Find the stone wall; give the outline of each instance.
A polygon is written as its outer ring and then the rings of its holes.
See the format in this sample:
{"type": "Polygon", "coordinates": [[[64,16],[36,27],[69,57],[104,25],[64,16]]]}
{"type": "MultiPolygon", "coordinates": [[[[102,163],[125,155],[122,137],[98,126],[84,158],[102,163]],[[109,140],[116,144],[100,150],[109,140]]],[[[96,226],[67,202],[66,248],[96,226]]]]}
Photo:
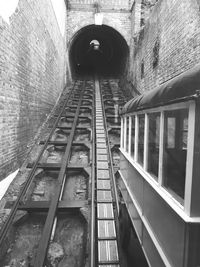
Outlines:
{"type": "MultiPolygon", "coordinates": [[[[138,8],[132,10],[132,26],[134,30],[132,31],[130,61],[130,67],[129,79],[135,88],[141,92],[152,89],[193,67],[200,62],[200,17],[199,0],[162,0],[154,1],[146,1],[151,3],[146,6],[141,8],[141,13],[136,14],[135,12],[138,8]],[[143,10],[149,8],[149,12],[143,10]],[[139,23],[140,27],[138,28],[139,23]]],[[[137,0],[136,4],[140,5],[141,0],[137,0]]]]}
{"type": "Polygon", "coordinates": [[[39,128],[43,123],[51,111],[64,87],[65,79],[65,38],[60,31],[51,2],[48,0],[20,0],[13,13],[8,20],[0,16],[0,180],[20,166],[39,128]]]}

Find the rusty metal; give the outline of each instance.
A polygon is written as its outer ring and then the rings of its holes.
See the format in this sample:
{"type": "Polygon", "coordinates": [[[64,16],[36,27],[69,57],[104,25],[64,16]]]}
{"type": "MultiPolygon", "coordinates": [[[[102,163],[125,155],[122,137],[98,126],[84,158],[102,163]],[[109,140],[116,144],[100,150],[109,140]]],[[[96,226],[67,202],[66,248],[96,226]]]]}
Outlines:
{"type": "Polygon", "coordinates": [[[32,181],[39,162],[47,146],[49,141],[52,136],[58,122],[72,93],[74,89],[75,85],[75,81],[71,91],[69,93],[66,100],[64,102],[62,109],[60,113],[60,116],[58,116],[50,133],[45,143],[44,144],[43,148],[40,153],[34,165],[33,166],[31,171],[22,189],[21,190],[19,195],[13,206],[5,224],[2,227],[0,233],[0,245],[2,244],[6,236],[8,231],[11,226],[13,220],[19,205],[23,198],[23,197],[32,181]]]}
{"type": "Polygon", "coordinates": [[[79,101],[74,119],[73,125],[71,130],[68,142],[66,148],[58,178],[58,186],[57,186],[55,194],[51,202],[45,224],[44,228],[37,252],[34,262],[34,267],[42,267],[44,263],[48,246],[51,235],[51,233],[57,208],[60,196],[60,194],[64,180],[65,174],[69,159],[71,147],[72,145],[77,122],[82,100],[84,90],[85,82],[84,82],[82,90],[79,101]]]}
{"type": "MultiPolygon", "coordinates": [[[[103,115],[101,124],[100,121],[100,116],[98,113],[100,108],[96,107],[96,102],[94,97],[88,104],[92,106],[90,115],[82,116],[80,111],[84,107],[89,107],[82,102],[89,99],[84,98],[85,89],[86,89],[84,81],[79,92],[78,104],[69,106],[74,108],[74,115],[72,116],[67,114],[63,115],[64,110],[69,100],[73,102],[75,98],[70,99],[73,89],[64,104],[61,111],[57,116],[56,123],[55,123],[47,140],[39,142],[43,147],[43,148],[34,164],[28,164],[27,167],[32,168],[30,176],[19,198],[15,211],[20,210],[26,211],[30,213],[37,212],[46,212],[47,216],[42,234],[37,251],[32,260],[32,265],[35,267],[42,267],[45,265],[46,255],[48,250],[49,242],[52,237],[52,229],[56,229],[55,219],[59,211],[65,211],[69,210],[74,212],[89,205],[91,213],[89,224],[90,230],[90,256],[89,261],[90,267],[115,264],[119,266],[119,260],[115,261],[111,259],[110,261],[98,261],[98,248],[99,242],[108,241],[106,242],[116,241],[117,237],[110,236],[106,237],[97,236],[98,228],[98,224],[105,220],[105,224],[110,221],[114,221],[114,215],[108,213],[106,217],[102,216],[98,217],[98,204],[112,205],[112,208],[118,204],[116,191],[114,188],[114,193],[111,199],[97,199],[97,190],[102,191],[109,192],[110,188],[104,188],[102,189],[97,187],[97,169],[98,162],[96,154],[97,152],[97,136],[98,138],[98,146],[106,145],[105,149],[108,157],[108,161],[109,177],[114,178],[114,170],[112,164],[112,158],[110,145],[108,139],[108,128],[106,125],[106,116],[103,105],[101,106],[101,112],[103,115]],[[34,201],[31,198],[28,192],[26,202],[20,200],[25,200],[24,196],[28,190],[32,191],[35,172],[38,168],[44,171],[56,171],[58,175],[55,193],[51,201],[46,200],[34,201]],[[84,172],[86,176],[90,178],[90,197],[86,200],[62,200],[61,197],[64,183],[70,171],[77,171],[84,172]],[[40,162],[43,154],[48,145],[62,146],[66,148],[61,163],[44,163],[40,162]],[[87,148],[87,151],[90,151],[90,162],[87,164],[79,165],[73,161],[73,164],[69,162],[72,148],[77,146],[83,146],[87,148]],[[56,128],[68,130],[67,141],[52,141],[51,138],[56,128]],[[89,133],[89,137],[86,142],[78,141],[74,141],[76,130],[87,130],[89,133]],[[73,118],[72,127],[57,126],[62,117],[73,118]],[[84,118],[90,118],[91,122],[91,127],[85,126],[77,126],[78,120],[84,118]],[[105,133],[106,138],[102,139],[101,130],[105,133]]],[[[9,220],[9,228],[7,224],[6,225],[5,229],[9,229],[13,220],[9,220]]],[[[103,178],[99,177],[98,181],[105,180],[108,178],[103,178]]],[[[112,126],[111,129],[120,128],[120,126],[112,126]]],[[[95,90],[91,90],[88,94],[94,94],[95,90]]],[[[101,161],[105,161],[101,154],[101,161]]],[[[103,104],[103,99],[101,95],[102,104],[103,104]]],[[[12,214],[14,219],[15,213],[12,214]]]]}
{"type": "MultiPolygon", "coordinates": [[[[25,210],[29,212],[33,212],[34,211],[38,212],[44,211],[48,211],[51,204],[51,201],[28,201],[26,204],[22,205],[20,205],[18,209],[21,210],[25,210]]],[[[79,209],[86,206],[88,203],[88,201],[79,200],[75,200],[71,201],[67,200],[68,201],[62,200],[64,201],[59,201],[58,205],[58,209],[60,210],[73,209],[79,209]]]]}

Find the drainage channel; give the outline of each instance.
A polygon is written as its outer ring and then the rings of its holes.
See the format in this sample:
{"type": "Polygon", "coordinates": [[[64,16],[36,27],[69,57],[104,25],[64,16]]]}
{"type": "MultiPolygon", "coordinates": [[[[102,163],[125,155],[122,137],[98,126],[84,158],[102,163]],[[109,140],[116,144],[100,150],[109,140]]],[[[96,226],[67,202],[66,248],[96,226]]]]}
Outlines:
{"type": "Polygon", "coordinates": [[[108,149],[107,137],[106,128],[106,122],[104,121],[105,115],[102,108],[102,102],[99,82],[96,78],[95,83],[95,89],[96,93],[95,97],[96,101],[96,198],[97,212],[96,216],[97,238],[96,242],[98,243],[97,248],[98,246],[97,266],[112,266],[119,267],[119,257],[117,237],[116,230],[116,225],[115,223],[116,219],[114,215],[114,205],[116,205],[117,200],[113,196],[113,191],[111,187],[112,183],[111,182],[112,170],[110,164],[110,157],[108,149]]]}
{"type": "Polygon", "coordinates": [[[13,206],[8,218],[0,233],[0,266],[5,267],[9,266],[38,267],[53,267],[51,266],[80,267],[86,266],[89,259],[88,243],[89,237],[90,205],[88,201],[90,197],[91,172],[92,130],[92,108],[94,89],[94,85],[93,81],[82,81],[80,80],[75,82],[74,86],[65,100],[60,113],[55,115],[57,119],[47,139],[39,143],[42,148],[38,158],[27,166],[30,170],[30,174],[21,191],[17,200],[13,206]]]}

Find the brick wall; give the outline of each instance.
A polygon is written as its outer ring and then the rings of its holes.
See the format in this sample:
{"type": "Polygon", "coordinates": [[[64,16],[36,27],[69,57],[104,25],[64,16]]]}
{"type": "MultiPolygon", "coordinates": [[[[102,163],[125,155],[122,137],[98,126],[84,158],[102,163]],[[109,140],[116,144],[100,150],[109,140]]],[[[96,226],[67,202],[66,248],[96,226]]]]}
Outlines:
{"type": "MultiPolygon", "coordinates": [[[[145,23],[144,28],[140,28],[141,31],[132,33],[131,58],[130,57],[131,65],[130,78],[134,86],[141,92],[152,89],[169,80],[194,66],[200,62],[200,18],[199,0],[160,0],[158,1],[153,1],[153,7],[151,4],[151,11],[145,19],[145,23]],[[141,73],[143,63],[144,69],[144,74],[141,73]]],[[[137,19],[132,23],[138,23],[137,19]]],[[[132,20],[135,18],[133,13],[132,20]]]]}
{"type": "Polygon", "coordinates": [[[103,9],[126,9],[126,10],[130,9],[130,8],[132,4],[133,0],[97,0],[99,1],[93,0],[68,0],[68,4],[69,8],[87,8],[91,9],[94,5],[98,3],[99,6],[103,9]]]}
{"type": "Polygon", "coordinates": [[[53,8],[50,0],[20,0],[17,8],[14,13],[10,18],[10,23],[5,22],[0,16],[0,180],[20,166],[26,154],[27,150],[38,130],[54,106],[64,86],[65,72],[65,36],[63,37],[60,32],[53,8]]]}
{"type": "MultiPolygon", "coordinates": [[[[130,13],[128,12],[113,12],[109,11],[111,12],[103,12],[104,17],[103,18],[103,24],[111,27],[118,31],[124,38],[127,42],[127,44],[130,44],[131,32],[131,26],[130,13]]],[[[94,11],[78,10],[70,10],[68,11],[67,20],[67,40],[70,42],[76,33],[82,28],[89,25],[93,25],[94,23],[94,11]]]]}
{"type": "MultiPolygon", "coordinates": [[[[90,25],[94,25],[95,21],[94,20],[94,10],[79,9],[75,10],[72,9],[67,11],[67,27],[66,31],[67,37],[67,73],[68,77],[71,77],[71,69],[69,61],[69,56],[70,46],[72,42],[74,37],[78,34],[81,29],[85,27],[90,25]]],[[[106,10],[105,12],[102,12],[104,16],[103,19],[103,25],[104,25],[108,26],[119,32],[126,41],[128,46],[130,44],[131,36],[131,21],[130,16],[131,16],[130,12],[118,12],[110,10],[106,10]]]]}

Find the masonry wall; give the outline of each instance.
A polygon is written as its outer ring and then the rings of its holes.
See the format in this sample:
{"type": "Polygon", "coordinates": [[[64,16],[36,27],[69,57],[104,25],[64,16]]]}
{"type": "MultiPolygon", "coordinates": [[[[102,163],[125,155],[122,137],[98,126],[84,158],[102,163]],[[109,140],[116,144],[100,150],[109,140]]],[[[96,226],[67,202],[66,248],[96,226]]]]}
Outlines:
{"type": "MultiPolygon", "coordinates": [[[[157,1],[152,1],[153,3],[150,7],[151,9],[149,13],[145,11],[148,15],[148,18],[143,18],[140,28],[132,32],[131,56],[130,61],[131,69],[130,67],[129,77],[134,87],[141,92],[152,89],[156,87],[191,68],[200,62],[200,5],[198,0],[159,0],[157,1]]],[[[138,26],[138,20],[141,20],[141,15],[133,13],[132,18],[133,28],[136,23],[138,26]]],[[[132,12],[135,12],[134,7],[132,12]]],[[[138,12],[138,7],[136,9],[138,12]]]]}
{"type": "MultiPolygon", "coordinates": [[[[75,36],[85,27],[96,24],[95,23],[94,16],[94,9],[89,6],[88,11],[86,8],[80,7],[82,8],[69,9],[67,13],[67,18],[66,22],[67,26],[66,30],[67,40],[67,75],[70,80],[71,76],[71,69],[69,59],[69,55],[70,47],[72,43],[75,36]]],[[[130,46],[131,34],[131,13],[126,10],[124,11],[104,9],[102,12],[103,14],[103,25],[109,26],[110,27],[119,32],[126,41],[128,46],[129,44],[130,46]]]]}
{"type": "MultiPolygon", "coordinates": [[[[127,44],[130,44],[131,32],[131,25],[130,14],[129,12],[111,11],[104,11],[103,14],[103,24],[111,27],[119,32],[124,38],[127,42],[127,44]]],[[[95,24],[94,17],[94,11],[80,10],[70,10],[68,11],[67,20],[67,25],[71,25],[67,27],[67,38],[68,42],[72,41],[73,38],[75,34],[84,27],[95,24]]]]}
{"type": "Polygon", "coordinates": [[[0,16],[0,180],[20,166],[39,128],[43,123],[51,111],[64,87],[65,81],[65,46],[66,36],[62,36],[55,15],[51,2],[48,0],[20,0],[14,12],[8,21],[0,16]]]}

